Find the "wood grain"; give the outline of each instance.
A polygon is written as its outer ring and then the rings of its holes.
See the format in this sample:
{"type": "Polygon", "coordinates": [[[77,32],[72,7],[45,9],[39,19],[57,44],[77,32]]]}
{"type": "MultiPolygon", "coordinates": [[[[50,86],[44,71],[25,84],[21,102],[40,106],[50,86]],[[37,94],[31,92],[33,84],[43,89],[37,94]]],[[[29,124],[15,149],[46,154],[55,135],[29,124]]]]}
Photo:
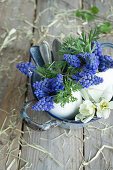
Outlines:
{"type": "MultiPolygon", "coordinates": [[[[83,149],[83,145],[82,141],[83,137],[83,131],[82,129],[73,131],[69,131],[62,128],[58,127],[55,128],[45,132],[35,132],[31,130],[30,131],[30,136],[28,136],[28,133],[25,133],[23,137],[27,142],[28,143],[33,145],[37,144],[41,146],[54,156],[55,159],[59,161],[62,165],[62,166],[59,165],[53,160],[45,154],[34,149],[30,147],[22,147],[22,158],[26,158],[27,161],[33,165],[29,168],[32,170],[38,170],[36,169],[46,170],[60,170],[64,169],[69,170],[73,170],[78,169],[82,159],[83,149]],[[67,135],[65,134],[70,133],[67,135]]],[[[62,35],[69,36],[67,35],[71,32],[77,33],[77,28],[66,28],[65,25],[69,25],[68,21],[64,18],[63,20],[59,21],[52,25],[47,32],[47,36],[43,36],[46,32],[46,30],[39,35],[37,29],[35,29],[35,33],[36,43],[40,44],[41,40],[45,39],[46,40],[48,41],[50,45],[54,38],[56,37],[60,37],[62,35]],[[54,35],[55,37],[52,37],[48,35],[54,35]]],[[[75,8],[80,8],[80,1],[73,1],[75,0],[67,1],[59,1],[61,0],[55,1],[51,1],[43,0],[45,1],[38,0],[37,5],[37,17],[40,13],[40,12],[47,8],[55,8],[57,4],[57,10],[66,9],[64,10],[69,10],[75,8]]],[[[52,22],[55,17],[54,9],[53,11],[47,10],[49,11],[47,11],[41,15],[40,20],[36,24],[37,28],[39,26],[48,25],[54,22],[52,22]]],[[[32,119],[41,123],[49,120],[51,118],[48,118],[47,113],[41,112],[42,113],[37,112],[33,112],[28,114],[32,117],[32,119]]],[[[21,167],[23,167],[24,163],[24,162],[21,161],[21,167]]],[[[77,21],[75,20],[73,24],[77,25],[77,21]]],[[[27,131],[26,127],[24,131],[27,131]]]]}
{"type": "Polygon", "coordinates": [[[15,1],[6,1],[0,3],[0,11],[1,15],[0,22],[0,35],[4,37],[2,39],[0,36],[0,44],[2,44],[4,40],[7,35],[7,31],[10,31],[14,27],[17,31],[15,35],[17,36],[17,37],[13,43],[1,51],[0,56],[0,90],[0,127],[2,127],[3,123],[5,123],[3,129],[1,130],[4,130],[10,126],[13,127],[6,131],[6,135],[4,134],[0,135],[0,147],[1,151],[0,156],[0,169],[3,170],[7,169],[11,163],[13,163],[10,169],[13,170],[17,169],[18,162],[17,160],[19,149],[18,139],[20,135],[20,132],[22,123],[19,116],[19,110],[25,99],[26,83],[26,77],[22,75],[21,74],[16,68],[16,64],[19,62],[23,61],[28,61],[29,59],[29,55],[28,51],[30,46],[30,42],[28,38],[27,38],[23,28],[27,27],[28,29],[32,31],[31,27],[24,23],[22,17],[26,17],[31,22],[33,22],[34,12],[33,3],[29,1],[25,0],[24,3],[22,0],[19,0],[15,1]],[[28,10],[28,9],[31,9],[30,14],[28,10]],[[12,152],[11,154],[11,152],[13,149],[17,149],[12,152]],[[13,156],[11,156],[12,153],[13,156]],[[10,156],[9,155],[10,152],[10,156]]]}

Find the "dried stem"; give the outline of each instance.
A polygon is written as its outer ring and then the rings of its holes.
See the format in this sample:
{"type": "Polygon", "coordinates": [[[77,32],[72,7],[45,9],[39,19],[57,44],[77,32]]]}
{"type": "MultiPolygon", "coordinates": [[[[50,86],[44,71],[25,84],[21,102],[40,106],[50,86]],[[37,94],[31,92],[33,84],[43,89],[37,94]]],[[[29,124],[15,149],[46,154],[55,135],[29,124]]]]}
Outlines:
{"type": "Polygon", "coordinates": [[[100,154],[100,152],[101,154],[104,148],[113,150],[113,146],[105,145],[103,145],[97,152],[93,158],[86,162],[87,161],[83,161],[82,164],[81,164],[79,169],[80,169],[85,166],[87,166],[92,163],[95,159],[97,159],[100,154]]]}
{"type": "Polygon", "coordinates": [[[8,35],[3,42],[3,43],[0,48],[0,52],[5,48],[13,41],[16,39],[16,36],[15,36],[11,38],[11,37],[16,31],[16,29],[14,28],[10,30],[8,34],[8,35]]]}
{"type": "Polygon", "coordinates": [[[34,144],[34,145],[27,143],[24,139],[20,139],[20,143],[21,141],[20,145],[30,147],[37,150],[42,152],[48,156],[53,160],[60,166],[63,167],[63,166],[59,161],[55,159],[53,155],[46,150],[46,149],[39,145],[34,144]],[[23,144],[22,145],[22,143],[23,143],[23,144]]]}

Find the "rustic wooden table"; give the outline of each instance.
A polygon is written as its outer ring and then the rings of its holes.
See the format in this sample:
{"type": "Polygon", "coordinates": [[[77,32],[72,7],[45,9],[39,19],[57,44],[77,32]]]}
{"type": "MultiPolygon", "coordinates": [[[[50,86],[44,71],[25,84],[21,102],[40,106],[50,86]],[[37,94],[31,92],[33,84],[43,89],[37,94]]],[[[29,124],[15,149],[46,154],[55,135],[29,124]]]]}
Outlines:
{"type": "MultiPolygon", "coordinates": [[[[87,9],[92,6],[96,6],[100,9],[100,13],[104,13],[104,17],[112,13],[113,0],[106,1],[104,0],[69,0],[15,0],[0,0],[0,43],[2,47],[5,39],[8,35],[7,33],[13,28],[17,30],[10,38],[14,38],[11,44],[8,43],[5,48],[0,49],[0,122],[0,170],[20,170],[24,169],[37,170],[76,170],[81,169],[90,170],[109,170],[113,169],[113,116],[112,112],[109,119],[105,121],[101,120],[84,129],[74,130],[68,130],[58,127],[42,132],[34,131],[26,127],[21,121],[19,115],[20,107],[26,101],[33,97],[30,91],[29,80],[16,69],[16,64],[19,62],[26,62],[30,60],[29,53],[29,49],[32,44],[39,44],[42,40],[46,40],[51,44],[52,40],[56,37],[61,40],[70,33],[74,33],[75,36],[81,32],[81,28],[87,32],[90,26],[96,26],[94,22],[80,24],[82,21],[76,19],[72,13],[73,9],[87,9]]],[[[46,113],[31,112],[32,119],[42,123],[49,120],[49,119],[46,113]]],[[[101,39],[101,42],[113,42],[112,34],[109,34],[101,39]]]]}

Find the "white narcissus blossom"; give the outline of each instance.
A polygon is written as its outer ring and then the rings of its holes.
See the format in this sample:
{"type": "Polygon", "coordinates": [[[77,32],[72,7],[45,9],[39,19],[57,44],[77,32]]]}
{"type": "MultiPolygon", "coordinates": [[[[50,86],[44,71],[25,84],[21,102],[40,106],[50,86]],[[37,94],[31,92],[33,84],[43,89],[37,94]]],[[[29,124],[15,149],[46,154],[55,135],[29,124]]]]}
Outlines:
{"type": "Polygon", "coordinates": [[[91,120],[94,116],[95,112],[95,107],[93,103],[89,100],[85,100],[80,106],[79,113],[80,111],[80,113],[76,115],[75,120],[76,121],[80,120],[81,121],[85,123],[86,123],[91,120]]]}
{"type": "Polygon", "coordinates": [[[113,109],[113,101],[110,102],[104,99],[101,101],[101,102],[96,104],[97,106],[97,112],[96,113],[97,117],[102,118],[102,117],[106,119],[109,117],[110,113],[110,109],[113,109]]]}

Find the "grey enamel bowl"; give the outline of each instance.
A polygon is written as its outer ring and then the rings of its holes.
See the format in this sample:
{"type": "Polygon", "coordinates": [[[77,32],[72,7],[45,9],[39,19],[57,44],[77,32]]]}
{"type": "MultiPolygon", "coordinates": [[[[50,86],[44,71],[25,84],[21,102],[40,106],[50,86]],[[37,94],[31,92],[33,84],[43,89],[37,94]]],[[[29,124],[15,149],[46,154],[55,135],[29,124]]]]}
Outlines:
{"type": "MultiPolygon", "coordinates": [[[[36,96],[33,93],[34,99],[29,101],[22,106],[20,113],[21,118],[26,125],[31,128],[35,130],[43,130],[41,131],[47,130],[52,127],[54,127],[59,126],[68,129],[77,129],[82,128],[99,119],[100,118],[95,118],[88,122],[89,123],[84,123],[77,121],[73,120],[63,119],[52,114],[48,112],[46,113],[51,117],[51,121],[48,122],[43,124],[39,124],[39,123],[32,120],[30,118],[27,114],[26,111],[27,107],[34,101],[36,101],[38,100],[36,96]]],[[[49,60],[54,61],[54,59],[57,60],[57,51],[58,51],[60,47],[60,43],[56,38],[53,42],[52,48],[52,52],[50,51],[47,43],[44,44],[44,43],[39,47],[40,46],[35,46],[31,47],[30,52],[31,57],[34,61],[37,66],[39,66],[43,67],[45,63],[49,61],[49,60]]],[[[31,79],[31,85],[32,93],[33,91],[34,92],[33,83],[37,81],[40,81],[41,77],[35,72],[33,72],[31,79]]],[[[104,43],[100,45],[103,49],[105,47],[109,47],[113,48],[113,44],[109,43],[104,43]]]]}

